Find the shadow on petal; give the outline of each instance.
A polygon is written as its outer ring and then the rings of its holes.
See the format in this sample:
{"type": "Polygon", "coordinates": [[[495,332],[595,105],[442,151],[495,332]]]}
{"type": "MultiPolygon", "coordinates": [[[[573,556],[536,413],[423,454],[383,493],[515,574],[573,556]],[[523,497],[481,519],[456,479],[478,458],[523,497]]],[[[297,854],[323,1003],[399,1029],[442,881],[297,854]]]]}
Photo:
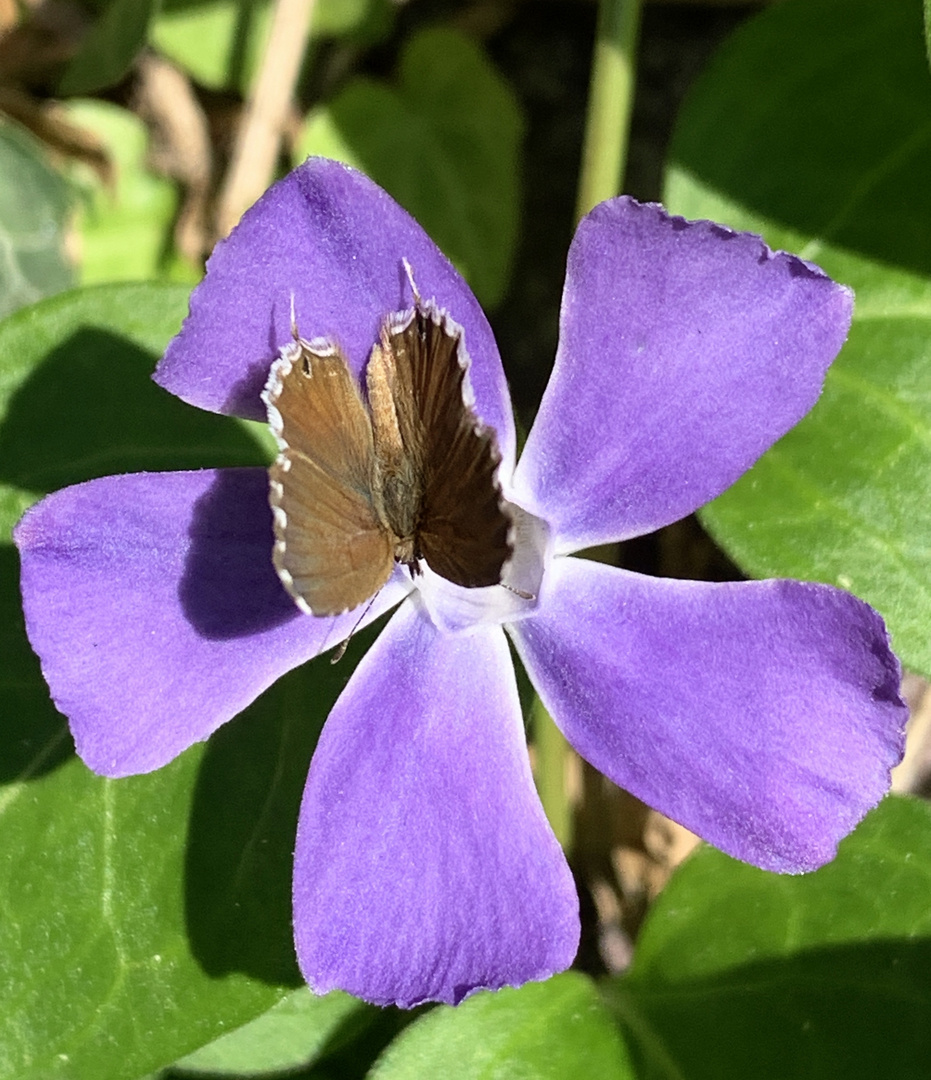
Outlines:
{"type": "Polygon", "coordinates": [[[267,472],[259,469],[226,469],[218,472],[215,481],[195,505],[190,527],[191,543],[179,589],[179,596],[187,616],[196,630],[206,638],[221,640],[247,636],[272,629],[302,614],[280,582],[272,562],[273,535],[272,516],[267,497],[267,472]]]}
{"type": "MultiPolygon", "coordinates": [[[[225,414],[263,421],[266,417],[266,408],[261,399],[261,394],[265,387],[272,364],[278,356],[281,348],[290,339],[280,340],[277,327],[290,320],[291,295],[271,299],[265,355],[251,363],[240,379],[235,382],[220,411],[225,414]]],[[[300,323],[299,312],[295,312],[299,327],[300,323]]]]}
{"type": "Polygon", "coordinates": [[[245,375],[236,383],[223,405],[222,413],[254,420],[264,420],[265,409],[260,396],[266,384],[271,366],[277,354],[276,349],[269,358],[265,358],[251,366],[245,375]]]}

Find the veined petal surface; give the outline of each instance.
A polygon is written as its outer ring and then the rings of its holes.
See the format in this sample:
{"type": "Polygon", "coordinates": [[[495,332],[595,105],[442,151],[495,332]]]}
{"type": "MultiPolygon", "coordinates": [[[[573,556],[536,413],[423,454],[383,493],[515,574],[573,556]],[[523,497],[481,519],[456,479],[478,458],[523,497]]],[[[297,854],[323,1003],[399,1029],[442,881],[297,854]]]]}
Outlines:
{"type": "Polygon", "coordinates": [[[546,821],[532,781],[512,663],[502,629],[488,626],[468,635],[438,632],[414,598],[400,608],[359,665],[328,719],[314,755],[299,820],[294,877],[295,940],[302,973],[317,993],[339,988],[376,1003],[410,1006],[428,999],[454,1003],[478,988],[494,988],[546,977],[572,963],[578,943],[578,899],[565,859],[546,821]]]}
{"type": "MultiPolygon", "coordinates": [[[[353,627],[358,612],[321,620],[301,614],[281,585],[271,562],[272,530],[267,473],[261,467],[172,473],[131,474],[97,479],[52,493],[27,512],[14,533],[22,561],[21,579],[27,630],[58,708],[69,718],[79,755],[96,773],[116,777],[154,770],[237,714],[282,674],[325,649],[337,646],[353,627]]],[[[381,591],[366,620],[376,617],[405,594],[405,586],[393,580],[381,591]]]]}
{"type": "Polygon", "coordinates": [[[184,400],[205,409],[264,420],[260,394],[279,349],[292,340],[291,298],[299,332],[304,339],[327,338],[341,345],[356,376],[361,372],[387,315],[413,307],[413,297],[402,261],[407,259],[423,300],[433,300],[463,329],[477,414],[495,430],[506,467],[514,465],[515,437],[510,400],[497,347],[485,315],[465,281],[417,223],[389,195],[362,174],[342,164],[320,158],[311,158],[267,191],[209,258],[206,277],[191,295],[191,313],[157,369],[155,381],[184,400]]]}
{"type": "Polygon", "coordinates": [[[536,614],[510,627],[519,652],[546,707],[579,753],[615,782],[733,856],[770,870],[800,873],[832,859],[837,843],[889,789],[889,771],[902,757],[906,708],[898,696],[899,670],[879,615],[852,595],[827,586],[790,581],[711,583],[649,578],[578,558],[555,559],[536,614]]]}
{"type": "Polygon", "coordinates": [[[560,552],[643,534],[681,518],[721,493],[812,408],[820,393],[825,373],[847,337],[853,296],[811,264],[786,253],[773,253],[760,238],[708,222],[690,222],[668,215],[661,207],[622,197],[600,204],[581,222],[571,247],[562,304],[560,341],[554,370],[514,478],[516,494],[552,525],[560,552]]]}

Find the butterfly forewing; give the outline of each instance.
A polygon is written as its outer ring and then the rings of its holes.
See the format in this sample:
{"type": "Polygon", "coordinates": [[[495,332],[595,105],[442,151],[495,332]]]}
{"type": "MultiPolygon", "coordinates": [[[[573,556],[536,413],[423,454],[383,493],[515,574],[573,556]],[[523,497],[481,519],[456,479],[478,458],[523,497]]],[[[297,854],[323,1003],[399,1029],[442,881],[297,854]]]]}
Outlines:
{"type": "Polygon", "coordinates": [[[275,565],[286,586],[298,602],[317,615],[334,614],[354,608],[372,596],[388,580],[394,564],[393,542],[377,517],[371,495],[374,460],[373,436],[369,417],[343,355],[332,345],[318,349],[300,340],[287,348],[272,370],[266,396],[281,451],[270,471],[271,499],[275,521],[275,565]]]}
{"type": "Polygon", "coordinates": [[[500,583],[502,569],[512,550],[509,538],[511,523],[502,505],[503,501],[496,473],[501,458],[492,431],[483,428],[464,398],[465,368],[460,361],[461,331],[434,307],[417,304],[410,322],[389,326],[388,341],[396,369],[395,396],[399,434],[408,453],[417,457],[423,490],[417,537],[419,551],[433,571],[456,584],[470,588],[500,583]]]}

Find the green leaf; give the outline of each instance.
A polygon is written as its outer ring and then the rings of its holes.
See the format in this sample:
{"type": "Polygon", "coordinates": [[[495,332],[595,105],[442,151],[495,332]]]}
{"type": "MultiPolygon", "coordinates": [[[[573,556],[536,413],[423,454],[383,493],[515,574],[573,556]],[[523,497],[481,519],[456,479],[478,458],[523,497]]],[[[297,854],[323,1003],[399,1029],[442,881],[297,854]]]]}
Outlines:
{"type": "Polygon", "coordinates": [[[438,1006],[413,1023],[386,1051],[369,1074],[370,1080],[421,1080],[425,1077],[443,1077],[452,1080],[482,1080],[493,1077],[532,1077],[536,1080],[564,1080],[568,1077],[591,1077],[600,1080],[633,1080],[634,1074],[623,1039],[591,980],[578,972],[568,972],[541,983],[531,983],[519,988],[476,994],[458,1007],[438,1006]]]}
{"type": "Polygon", "coordinates": [[[159,0],[112,0],[90,28],[78,52],[69,63],[59,83],[59,93],[66,96],[91,93],[115,84],[125,75],[136,55],[146,43],[152,19],[159,6],[159,0]]]}
{"type": "Polygon", "coordinates": [[[191,1075],[231,1074],[242,1077],[270,1072],[284,1072],[314,1063],[322,1053],[328,1051],[346,1026],[363,1023],[374,1008],[338,991],[317,998],[305,987],[288,995],[261,1016],[235,1031],[231,1032],[176,1063],[176,1069],[191,1075]]]}
{"type": "Polygon", "coordinates": [[[389,6],[381,0],[316,0],[313,13],[312,34],[320,37],[324,36],[337,37],[349,35],[359,30],[367,20],[381,22],[383,17],[382,10],[389,6]]]}
{"type": "MultiPolygon", "coordinates": [[[[326,659],[288,674],[204,747],[195,747],[168,766],[147,776],[110,781],[95,776],[68,752],[67,732],[46,698],[20,696],[21,714],[2,717],[0,739],[25,761],[0,791],[0,842],[3,978],[0,988],[0,1075],[25,1080],[68,1080],[94,1076],[129,1080],[164,1066],[268,1009],[286,988],[299,985],[291,937],[290,880],[295,825],[308,763],[322,722],[351,668],[339,673],[326,659]],[[27,731],[31,744],[28,756],[16,734],[27,731]]],[[[3,548],[1,589],[15,601],[15,558],[3,548]]],[[[37,663],[13,672],[19,683],[41,685],[37,663]]],[[[372,638],[352,643],[353,661],[372,638]]]]}
{"type": "Polygon", "coordinates": [[[64,232],[71,201],[69,189],[63,179],[46,163],[39,144],[27,133],[8,123],[0,123],[0,252],[0,318],[19,308],[72,285],[72,270],[64,255],[64,232]]]}
{"type": "MultiPolygon", "coordinates": [[[[212,1037],[230,1017],[244,1019],[274,1001],[275,991],[237,974],[215,979],[196,960],[185,926],[186,888],[195,890],[195,882],[185,880],[185,840],[200,752],[195,750],[153,776],[110,782],[94,777],[74,758],[44,776],[11,781],[0,794],[3,922],[0,931],[5,966],[0,1024],[0,1075],[31,1080],[85,1076],[136,1077],[212,1037]]],[[[42,766],[67,743],[61,727],[38,750],[30,765],[42,766]]]]}
{"type": "Polygon", "coordinates": [[[183,286],[146,284],[95,287],[60,295],[10,316],[0,326],[0,535],[8,537],[15,521],[36,496],[73,482],[115,472],[205,467],[235,464],[267,464],[271,454],[266,426],[200,412],[167,394],[150,380],[155,363],[186,313],[187,291],[183,286]]]}
{"type": "Polygon", "coordinates": [[[520,197],[519,154],[523,123],[517,100],[477,45],[455,30],[437,28],[424,30],[409,41],[402,56],[396,86],[390,87],[365,77],[355,77],[327,107],[311,115],[296,154],[299,160],[310,154],[335,157],[361,169],[384,188],[414,216],[463,273],[482,303],[491,308],[504,297],[516,245],[520,197]]]}
{"type": "Polygon", "coordinates": [[[924,14],[925,26],[926,48],[929,64],[931,66],[931,0],[924,0],[924,14]]]}
{"type": "MultiPolygon", "coordinates": [[[[73,756],[65,722],[55,711],[26,638],[19,603],[16,553],[7,543],[0,548],[0,907],[0,1076],[26,1080],[132,1079],[168,1064],[265,1011],[299,981],[291,941],[290,881],[295,822],[308,763],[322,721],[374,630],[358,635],[343,665],[309,664],[280,680],[235,722],[153,775],[111,781],[95,776],[73,756]]],[[[0,324],[0,504],[5,537],[18,510],[52,487],[112,471],[265,462],[269,452],[252,425],[192,409],[156,387],[149,379],[155,362],[186,311],[186,291],[175,285],[123,285],[75,291],[18,312],[0,324]]]]}
{"type": "Polygon", "coordinates": [[[792,576],[825,581],[852,590],[878,608],[889,624],[897,651],[909,666],[931,674],[931,643],[925,614],[931,605],[931,233],[931,81],[922,48],[920,7],[911,0],[791,0],[768,10],[732,37],[693,92],[674,137],[666,190],[669,208],[690,217],[707,217],[762,233],[771,245],[798,252],[856,290],[855,324],[815,410],[732,488],[702,512],[702,522],[741,567],[754,576],[792,576]]]}
{"type": "Polygon", "coordinates": [[[92,100],[76,100],[65,103],[62,110],[69,121],[99,136],[115,164],[116,180],[112,189],[104,186],[97,173],[77,163],[71,169],[74,183],[82,189],[83,201],[78,221],[80,240],[80,278],[83,285],[117,281],[153,279],[162,272],[165,255],[171,243],[171,228],[177,202],[175,188],[169,181],[152,173],[146,168],[147,134],[144,124],[133,113],[107,102],[92,100]]]}
{"type": "Polygon", "coordinates": [[[779,876],[742,864],[707,846],[701,849],[676,872],[649,915],[638,942],[632,970],[614,983],[616,1011],[632,1034],[640,1079],[687,1077],[691,1080],[821,1080],[825,1078],[925,1080],[931,1060],[931,904],[931,808],[924,802],[890,796],[841,846],[837,860],[813,874],[795,877],[779,876]]]}

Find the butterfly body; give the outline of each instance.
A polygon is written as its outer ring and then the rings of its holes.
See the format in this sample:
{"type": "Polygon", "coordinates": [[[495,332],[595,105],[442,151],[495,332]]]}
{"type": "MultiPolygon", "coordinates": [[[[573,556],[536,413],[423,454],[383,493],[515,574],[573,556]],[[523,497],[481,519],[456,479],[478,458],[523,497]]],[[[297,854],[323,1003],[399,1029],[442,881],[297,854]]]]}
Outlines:
{"type": "Polygon", "coordinates": [[[493,432],[481,425],[468,400],[465,357],[459,328],[432,304],[423,304],[418,297],[413,309],[386,317],[365,369],[366,402],[337,344],[296,338],[273,365],[264,397],[281,452],[270,470],[270,494],[275,530],[274,562],[283,583],[302,609],[316,615],[336,614],[362,604],[384,585],[398,561],[416,576],[423,563],[458,586],[479,587],[500,583],[502,568],[512,553],[511,522],[496,476],[500,458],[493,432]]]}

